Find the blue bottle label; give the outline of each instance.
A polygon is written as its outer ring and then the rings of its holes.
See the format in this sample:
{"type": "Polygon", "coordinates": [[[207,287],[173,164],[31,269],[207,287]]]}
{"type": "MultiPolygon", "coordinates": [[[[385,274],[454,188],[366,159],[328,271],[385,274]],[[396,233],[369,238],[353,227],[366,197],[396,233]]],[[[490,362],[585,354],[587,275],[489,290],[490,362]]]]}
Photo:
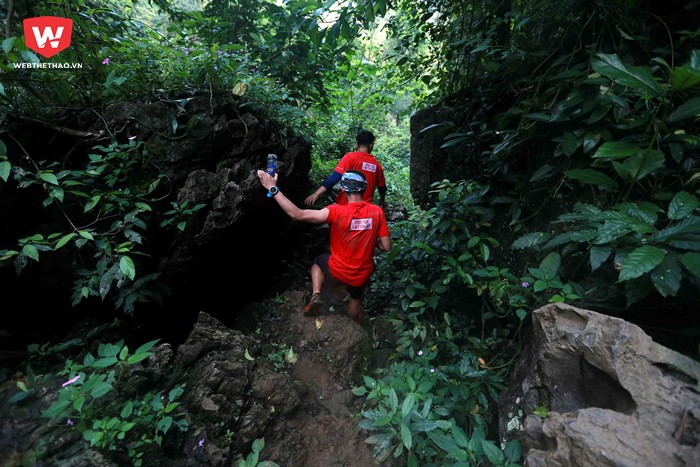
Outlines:
{"type": "Polygon", "coordinates": [[[277,158],[275,154],[269,154],[267,157],[267,167],[266,172],[272,176],[274,176],[276,172],[277,162],[277,158]]]}

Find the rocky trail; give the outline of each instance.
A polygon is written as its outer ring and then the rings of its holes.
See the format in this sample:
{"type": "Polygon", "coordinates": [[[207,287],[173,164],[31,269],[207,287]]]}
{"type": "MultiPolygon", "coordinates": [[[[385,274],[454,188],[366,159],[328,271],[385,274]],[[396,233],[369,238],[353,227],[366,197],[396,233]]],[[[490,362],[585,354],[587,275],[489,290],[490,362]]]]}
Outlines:
{"type": "Polygon", "coordinates": [[[292,399],[295,407],[286,417],[278,418],[271,423],[266,434],[265,458],[283,465],[310,466],[369,466],[374,464],[370,446],[364,443],[367,434],[358,429],[360,402],[352,393],[353,382],[359,380],[367,365],[367,359],[372,347],[366,330],[344,316],[343,291],[326,286],[323,294],[326,305],[320,316],[314,317],[304,316],[301,309],[306,298],[302,292],[292,291],[281,297],[284,302],[263,326],[270,335],[277,336],[277,345],[283,343],[282,349],[287,349],[285,359],[289,366],[288,374],[268,374],[267,378],[257,379],[253,386],[253,395],[259,400],[292,399]],[[285,379],[283,385],[279,384],[279,379],[285,379]]]}
{"type": "MultiPolygon", "coordinates": [[[[374,466],[370,445],[363,441],[369,435],[358,428],[362,401],[351,392],[366,370],[373,348],[367,329],[344,316],[345,292],[328,284],[323,293],[326,304],[319,317],[303,316],[302,307],[309,293],[292,290],[254,306],[263,310],[257,329],[246,334],[228,327],[209,314],[200,312],[188,338],[175,349],[170,343],[160,343],[153,348],[151,357],[130,367],[114,384],[114,391],[96,403],[93,417],[115,415],[128,399],[136,400],[150,391],[167,391],[185,384],[176,415],[188,420],[187,431],[170,430],[160,446],[152,444],[144,448],[143,465],[194,466],[235,466],[249,455],[255,440],[264,439],[265,445],[258,459],[274,462],[281,466],[374,466]]],[[[53,376],[37,386],[36,393],[20,402],[2,405],[2,440],[0,444],[0,466],[31,465],[107,466],[132,464],[122,446],[110,451],[93,447],[81,437],[72,420],[40,418],[41,413],[55,401],[65,376],[53,376]]],[[[0,383],[0,398],[7,400],[17,392],[16,380],[23,378],[20,372],[0,383]]]]}

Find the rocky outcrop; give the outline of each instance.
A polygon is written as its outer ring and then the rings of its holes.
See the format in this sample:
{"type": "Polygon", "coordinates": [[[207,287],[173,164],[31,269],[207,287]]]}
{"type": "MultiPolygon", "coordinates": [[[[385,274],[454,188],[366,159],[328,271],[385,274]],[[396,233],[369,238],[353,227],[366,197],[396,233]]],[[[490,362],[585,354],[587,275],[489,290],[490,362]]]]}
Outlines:
{"type": "MultiPolygon", "coordinates": [[[[138,279],[160,273],[159,283],[168,285],[171,295],[162,303],[137,301],[136,310],[154,316],[166,309],[186,313],[185,326],[195,320],[194,310],[216,311],[218,304],[229,299],[231,289],[237,292],[237,303],[260,299],[270,287],[259,277],[269,277],[298,245],[300,228],[289,220],[258,184],[254,171],[264,167],[267,153],[276,153],[279,161],[279,185],[286,195],[300,204],[308,191],[308,174],[311,164],[309,142],[252,105],[236,98],[207,95],[177,99],[156,99],[145,102],[119,102],[105,108],[55,116],[55,121],[44,123],[12,116],[8,121],[13,137],[4,139],[12,166],[21,167],[24,153],[38,160],[56,161],[68,169],[83,169],[94,146],[135,141],[143,144],[144,174],[136,184],[148,183],[152,212],[163,213],[172,210],[174,202],[188,210],[200,204],[202,208],[178,218],[165,228],[161,223],[162,218],[153,215],[139,233],[141,255],[137,265],[138,279]],[[242,275],[240,267],[242,249],[259,251],[257,261],[248,263],[242,275]],[[226,267],[212,267],[212,258],[226,267]]],[[[92,225],[93,217],[83,219],[83,207],[72,205],[74,198],[66,196],[67,205],[60,209],[42,206],[44,192],[17,188],[13,183],[0,183],[0,224],[8,227],[0,232],[0,248],[11,248],[18,239],[37,232],[47,235],[67,229],[62,210],[75,211],[75,220],[92,225]]],[[[31,320],[43,322],[43,309],[55,312],[56,302],[68,309],[71,288],[76,277],[66,273],[66,265],[79,261],[73,248],[63,248],[42,256],[40,263],[30,262],[19,280],[11,268],[1,268],[0,277],[7,287],[26,297],[26,306],[36,311],[31,320]]],[[[9,317],[14,328],[28,327],[21,316],[9,317]]]]}
{"type": "Polygon", "coordinates": [[[623,320],[561,304],[551,304],[534,312],[532,338],[516,366],[508,389],[499,403],[501,435],[505,438],[520,438],[526,451],[526,464],[532,466],[632,466],[648,465],[669,466],[700,465],[700,363],[657,344],[638,327],[623,320]],[[540,416],[533,414],[538,407],[540,416]]]}
{"type": "Polygon", "coordinates": [[[228,465],[242,453],[248,452],[253,441],[258,438],[265,438],[265,458],[286,466],[332,465],[336,455],[358,460],[357,466],[371,464],[371,455],[361,436],[347,436],[351,432],[357,432],[356,423],[352,418],[354,397],[350,390],[366,366],[366,357],[370,347],[367,333],[348,318],[334,314],[312,318],[306,317],[298,310],[301,294],[297,292],[286,293],[281,304],[268,320],[275,327],[262,330],[276,342],[267,344],[228,328],[206,313],[201,313],[188,339],[178,348],[172,364],[174,379],[169,385],[185,384],[183,403],[190,425],[185,437],[177,442],[182,448],[180,455],[189,460],[178,461],[173,465],[198,465],[217,466],[228,465]]]}
{"type": "Polygon", "coordinates": [[[428,200],[428,193],[433,182],[445,179],[456,180],[454,169],[464,164],[464,160],[460,160],[458,164],[450,164],[450,159],[456,159],[458,155],[454,149],[442,148],[443,140],[450,128],[446,126],[432,126],[436,125],[442,125],[454,119],[454,110],[443,105],[438,105],[417,111],[410,119],[411,145],[410,172],[410,189],[414,202],[424,206],[428,200]]]}
{"type": "MultiPolygon", "coordinates": [[[[359,402],[350,391],[366,368],[366,358],[371,346],[367,332],[344,315],[328,314],[312,318],[304,316],[299,309],[303,293],[290,292],[267,304],[269,315],[259,329],[263,340],[229,328],[207,313],[200,312],[188,338],[175,351],[168,342],[153,347],[151,357],[120,370],[113,384],[114,390],[95,406],[94,418],[117,416],[127,400],[138,400],[149,392],[166,395],[177,387],[183,389],[171,417],[187,421],[187,431],[180,431],[173,426],[163,437],[162,445],[153,443],[139,449],[143,452],[143,465],[192,466],[232,466],[249,453],[254,440],[263,438],[266,446],[260,457],[289,467],[342,465],[358,467],[372,465],[371,448],[363,442],[368,435],[358,430],[356,416],[359,402]]],[[[0,406],[0,465],[28,465],[115,466],[129,463],[126,443],[116,443],[111,450],[93,448],[80,435],[87,428],[72,420],[41,418],[42,413],[55,399],[64,377],[53,372],[44,378],[30,397],[0,406]]],[[[0,399],[5,401],[19,392],[14,378],[0,383],[0,399]]]]}

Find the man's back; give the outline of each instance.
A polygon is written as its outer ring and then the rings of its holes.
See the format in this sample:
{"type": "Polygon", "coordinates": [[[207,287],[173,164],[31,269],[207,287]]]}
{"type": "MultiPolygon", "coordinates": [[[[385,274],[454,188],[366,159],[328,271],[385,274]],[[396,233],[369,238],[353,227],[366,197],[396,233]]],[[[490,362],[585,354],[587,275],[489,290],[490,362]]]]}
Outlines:
{"type": "MultiPolygon", "coordinates": [[[[372,154],[362,151],[356,151],[345,154],[334,170],[341,175],[349,170],[357,170],[363,173],[367,182],[367,188],[363,195],[364,202],[372,203],[375,190],[375,187],[382,187],[386,185],[385,179],[382,166],[372,154]]],[[[336,200],[336,204],[347,204],[347,198],[344,192],[341,191],[336,200]]]]}
{"type": "Polygon", "coordinates": [[[362,286],[366,281],[374,268],[373,257],[374,249],[378,238],[388,236],[389,232],[383,210],[377,206],[363,201],[341,205],[337,204],[328,206],[329,213],[327,221],[330,226],[330,242],[331,256],[329,262],[329,266],[334,276],[343,283],[355,286],[362,286]]]}

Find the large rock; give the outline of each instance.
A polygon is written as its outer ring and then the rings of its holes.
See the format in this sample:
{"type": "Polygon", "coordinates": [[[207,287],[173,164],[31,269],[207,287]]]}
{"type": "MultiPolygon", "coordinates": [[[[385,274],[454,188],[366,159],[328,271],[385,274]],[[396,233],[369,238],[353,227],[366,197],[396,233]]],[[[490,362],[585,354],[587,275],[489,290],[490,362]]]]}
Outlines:
{"type": "Polygon", "coordinates": [[[499,404],[501,437],[521,439],[526,455],[526,464],[532,466],[667,466],[700,465],[700,364],[676,352],[657,344],[638,327],[623,320],[561,304],[551,304],[534,312],[532,339],[516,366],[510,385],[499,404]],[[543,420],[532,412],[543,405],[548,414],[543,420]]]}
{"type": "MultiPolygon", "coordinates": [[[[300,204],[309,190],[310,143],[274,118],[242,100],[207,95],[192,97],[114,103],[99,111],[66,112],[47,123],[17,117],[8,120],[13,138],[4,138],[12,166],[22,167],[25,151],[33,157],[58,162],[67,169],[84,169],[93,146],[135,141],[143,144],[144,166],[129,187],[144,195],[148,186],[153,212],[163,213],[173,210],[173,204],[187,202],[186,210],[202,203],[202,208],[193,213],[178,215],[168,226],[161,225],[162,218],[145,214],[139,218],[147,224],[139,231],[142,256],[136,257],[139,278],[148,278],[160,273],[159,283],[169,285],[171,295],[160,289],[154,297],[166,296],[165,301],[154,300],[152,305],[143,303],[144,294],[136,303],[137,313],[144,310],[158,322],[175,310],[187,325],[195,321],[194,311],[219,309],[218,304],[229,299],[232,289],[237,293],[235,303],[244,303],[265,295],[270,285],[259,277],[269,277],[300,243],[300,230],[265,193],[255,177],[254,170],[265,167],[267,153],[277,153],[279,162],[279,185],[287,196],[300,204]],[[241,248],[258,251],[256,261],[246,262],[241,259],[241,248]],[[212,267],[212,258],[229,267],[212,267]]],[[[70,308],[70,291],[77,276],[66,272],[66,265],[81,262],[75,249],[68,246],[43,256],[41,263],[31,262],[19,278],[12,268],[0,268],[0,278],[7,287],[26,297],[27,307],[37,311],[31,315],[15,314],[4,321],[3,330],[25,329],[62,309],[70,308]]],[[[45,235],[66,230],[65,214],[77,225],[93,225],[93,213],[84,211],[68,193],[62,209],[43,206],[44,191],[21,189],[9,181],[0,185],[0,248],[16,247],[16,240],[37,232],[45,235]]]]}
{"type": "Polygon", "coordinates": [[[297,390],[288,375],[274,372],[260,363],[266,360],[259,356],[260,344],[257,340],[227,327],[207,313],[201,312],[188,338],[178,349],[173,362],[173,380],[170,385],[185,384],[182,405],[189,423],[189,429],[177,442],[180,446],[180,452],[171,465],[198,465],[215,466],[234,465],[233,460],[242,453],[248,452],[254,439],[265,437],[264,433],[274,428],[275,423],[295,410],[300,403],[297,390]]]}

